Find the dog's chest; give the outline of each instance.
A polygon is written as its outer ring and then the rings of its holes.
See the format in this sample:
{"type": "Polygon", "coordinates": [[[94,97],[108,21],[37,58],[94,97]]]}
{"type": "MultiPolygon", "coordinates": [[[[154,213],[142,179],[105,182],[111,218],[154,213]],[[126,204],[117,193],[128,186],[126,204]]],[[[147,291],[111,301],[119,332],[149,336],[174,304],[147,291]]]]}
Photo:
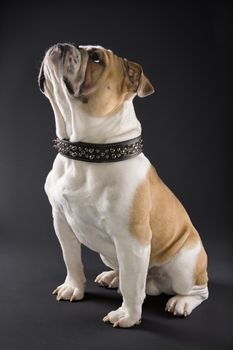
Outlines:
{"type": "Polygon", "coordinates": [[[97,164],[73,161],[60,156],[56,158],[52,171],[48,175],[45,186],[46,191],[53,209],[62,211],[72,229],[82,243],[91,249],[104,255],[111,256],[115,253],[112,236],[117,234],[117,230],[120,230],[128,225],[132,200],[137,187],[145,177],[148,169],[149,163],[147,159],[141,154],[139,157],[123,162],[103,164],[97,164]]]}

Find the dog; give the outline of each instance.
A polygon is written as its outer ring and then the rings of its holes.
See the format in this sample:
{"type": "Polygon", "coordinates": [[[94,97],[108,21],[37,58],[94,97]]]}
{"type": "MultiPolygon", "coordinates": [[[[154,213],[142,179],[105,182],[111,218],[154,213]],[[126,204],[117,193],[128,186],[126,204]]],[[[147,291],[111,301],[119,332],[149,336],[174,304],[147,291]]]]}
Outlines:
{"type": "Polygon", "coordinates": [[[100,285],[119,289],[123,299],[122,304],[118,309],[110,312],[103,318],[103,322],[110,322],[115,327],[130,327],[141,323],[142,305],[146,295],[157,295],[165,293],[171,296],[164,309],[176,316],[187,316],[208,297],[207,255],[199,235],[181,203],[159,177],[155,169],[142,151],[141,126],[134,111],[133,100],[135,96],[146,97],[154,92],[154,88],[139,64],[118,56],[111,51],[99,46],[80,46],[66,43],[53,45],[46,53],[42,63],[39,75],[39,85],[41,90],[49,100],[54,112],[57,138],[55,143],[58,153],[45,183],[45,190],[51,204],[55,231],[61,246],[67,273],[64,283],[57,287],[53,292],[58,300],[81,300],[84,296],[86,281],[81,256],[81,244],[98,253],[104,264],[110,269],[97,276],[95,282],[100,285]]]}

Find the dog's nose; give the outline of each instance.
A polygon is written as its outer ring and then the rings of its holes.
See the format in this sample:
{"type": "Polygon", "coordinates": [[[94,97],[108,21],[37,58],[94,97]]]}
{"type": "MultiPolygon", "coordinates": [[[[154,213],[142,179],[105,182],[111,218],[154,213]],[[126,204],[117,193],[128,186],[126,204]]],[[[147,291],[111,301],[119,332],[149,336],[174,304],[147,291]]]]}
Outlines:
{"type": "Polygon", "coordinates": [[[55,45],[50,49],[49,54],[49,56],[54,56],[59,55],[60,58],[62,58],[70,48],[70,45],[66,44],[63,44],[59,43],[55,45]]]}
{"type": "Polygon", "coordinates": [[[62,57],[65,51],[66,51],[66,47],[68,47],[68,45],[62,44],[57,44],[53,46],[52,46],[49,52],[49,55],[52,56],[59,53],[62,57]]]}
{"type": "Polygon", "coordinates": [[[77,65],[77,64],[80,60],[80,56],[79,49],[77,49],[74,45],[65,43],[57,43],[57,44],[53,46],[48,50],[46,55],[48,60],[52,62],[52,63],[56,65],[62,62],[63,64],[69,59],[70,64],[71,62],[71,61],[77,65]]]}
{"type": "Polygon", "coordinates": [[[56,45],[61,52],[62,52],[66,51],[70,49],[70,45],[66,44],[57,43],[59,44],[56,45]]]}
{"type": "Polygon", "coordinates": [[[65,45],[63,44],[58,44],[54,46],[58,48],[57,49],[61,51],[62,53],[65,49],[65,45]]]}

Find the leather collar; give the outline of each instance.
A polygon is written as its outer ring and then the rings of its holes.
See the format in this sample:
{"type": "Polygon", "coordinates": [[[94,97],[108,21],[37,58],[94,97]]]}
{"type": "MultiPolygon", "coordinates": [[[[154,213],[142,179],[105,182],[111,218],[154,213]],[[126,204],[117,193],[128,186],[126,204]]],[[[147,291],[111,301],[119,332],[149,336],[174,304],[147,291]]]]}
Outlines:
{"type": "Polygon", "coordinates": [[[67,139],[62,139],[56,138],[54,141],[55,145],[53,147],[57,149],[58,153],[62,155],[71,159],[82,161],[98,163],[118,162],[129,159],[135,157],[143,151],[143,142],[141,134],[140,136],[125,141],[114,143],[98,144],[94,143],[76,142],[71,142],[67,139]]]}

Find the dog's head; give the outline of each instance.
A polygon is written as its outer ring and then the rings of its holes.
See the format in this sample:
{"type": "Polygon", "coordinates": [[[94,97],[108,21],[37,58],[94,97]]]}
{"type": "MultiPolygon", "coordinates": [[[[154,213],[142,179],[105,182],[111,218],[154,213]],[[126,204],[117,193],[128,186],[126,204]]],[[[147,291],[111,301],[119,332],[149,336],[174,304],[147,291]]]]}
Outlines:
{"type": "Polygon", "coordinates": [[[58,103],[62,99],[71,105],[75,104],[84,109],[91,115],[100,116],[104,116],[112,114],[122,105],[124,101],[137,95],[143,97],[150,95],[154,92],[154,88],[144,74],[140,65],[117,56],[111,51],[99,46],[77,46],[69,44],[57,44],[49,49],[46,54],[42,63],[39,76],[39,85],[42,92],[50,99],[51,103],[58,103]]]}

